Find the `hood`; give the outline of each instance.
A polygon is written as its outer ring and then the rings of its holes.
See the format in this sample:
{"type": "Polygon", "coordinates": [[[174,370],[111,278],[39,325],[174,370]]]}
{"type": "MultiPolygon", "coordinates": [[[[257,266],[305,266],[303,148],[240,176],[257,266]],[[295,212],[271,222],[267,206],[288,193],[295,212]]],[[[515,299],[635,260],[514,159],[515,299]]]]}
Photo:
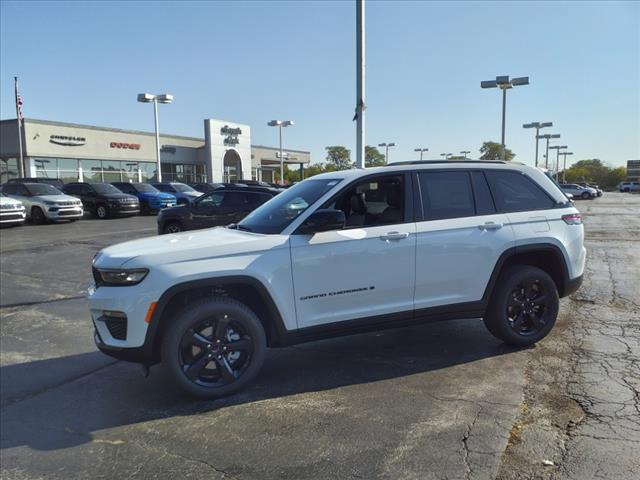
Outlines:
{"type": "Polygon", "coordinates": [[[114,200],[123,199],[139,200],[136,196],[128,194],[122,193],[108,193],[106,194],[99,194],[98,196],[105,199],[112,199],[114,200]]]}
{"type": "Polygon", "coordinates": [[[31,197],[29,198],[34,200],[43,202],[47,201],[52,202],[67,202],[71,201],[75,204],[80,201],[75,197],[64,194],[65,195],[40,195],[31,197]]]}
{"type": "Polygon", "coordinates": [[[18,200],[3,196],[0,196],[0,205],[4,205],[15,206],[17,207],[22,206],[22,202],[18,200]]]}
{"type": "Polygon", "coordinates": [[[202,259],[258,252],[287,245],[288,236],[258,234],[220,227],[208,229],[184,232],[179,234],[161,235],[117,244],[103,249],[95,259],[95,266],[103,268],[114,268],[122,266],[133,267],[147,267],[157,265],[179,263],[187,261],[196,261],[202,259]]]}
{"type": "Polygon", "coordinates": [[[178,192],[181,193],[183,195],[195,198],[199,197],[204,194],[201,192],[193,192],[190,191],[186,192],[178,192]]]}

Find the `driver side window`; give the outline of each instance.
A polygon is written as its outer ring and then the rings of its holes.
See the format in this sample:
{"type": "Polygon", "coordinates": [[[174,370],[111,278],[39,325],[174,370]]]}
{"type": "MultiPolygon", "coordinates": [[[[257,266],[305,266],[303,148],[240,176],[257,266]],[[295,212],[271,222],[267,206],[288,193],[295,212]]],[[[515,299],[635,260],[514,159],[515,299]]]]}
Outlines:
{"type": "Polygon", "coordinates": [[[404,184],[402,175],[372,177],[349,187],[336,198],[323,208],[341,209],[345,213],[346,221],[345,228],[360,228],[383,225],[404,223],[405,219],[404,196],[404,184]]]}

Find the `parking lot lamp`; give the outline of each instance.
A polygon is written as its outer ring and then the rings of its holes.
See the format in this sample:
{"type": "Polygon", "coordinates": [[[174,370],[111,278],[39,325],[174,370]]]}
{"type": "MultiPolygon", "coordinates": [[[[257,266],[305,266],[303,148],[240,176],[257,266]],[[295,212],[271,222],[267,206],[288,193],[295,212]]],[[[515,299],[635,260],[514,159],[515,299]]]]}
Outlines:
{"type": "Polygon", "coordinates": [[[295,126],[294,122],[289,120],[271,120],[268,124],[268,126],[275,127],[279,127],[279,140],[280,162],[280,181],[281,185],[284,185],[284,159],[282,141],[282,128],[284,127],[295,126]]]}
{"type": "Polygon", "coordinates": [[[531,122],[533,123],[523,124],[523,128],[527,129],[528,128],[536,128],[536,134],[535,138],[536,138],[535,161],[535,166],[538,167],[538,142],[540,137],[539,134],[540,129],[553,126],[553,122],[531,122]]]}
{"type": "Polygon", "coordinates": [[[161,171],[160,150],[159,130],[158,121],[158,112],[157,105],[158,103],[169,104],[173,102],[173,95],[167,94],[154,95],[147,93],[142,93],[137,96],[138,102],[145,103],[154,103],[155,134],[156,138],[156,150],[157,172],[157,181],[160,182],[162,181],[161,171]]]}
{"type": "Polygon", "coordinates": [[[529,85],[529,77],[521,77],[509,79],[509,76],[497,76],[495,80],[485,81],[481,81],[481,88],[498,88],[502,90],[502,125],[501,148],[501,159],[505,160],[505,131],[506,109],[506,91],[516,86],[529,85]]]}
{"type": "Polygon", "coordinates": [[[428,148],[419,148],[421,147],[413,149],[416,152],[420,152],[420,161],[424,160],[423,159],[423,152],[425,152],[429,150],[428,148]]]}
{"type": "Polygon", "coordinates": [[[545,168],[549,169],[548,168],[548,164],[549,144],[549,140],[553,138],[560,138],[560,134],[545,134],[543,135],[537,135],[538,139],[546,139],[546,145],[545,164],[545,168]]]}
{"type": "Polygon", "coordinates": [[[380,147],[385,147],[385,163],[388,164],[389,162],[389,149],[390,147],[394,147],[397,145],[393,142],[389,143],[381,143],[377,145],[380,147]]]}
{"type": "Polygon", "coordinates": [[[460,152],[463,156],[465,161],[466,159],[467,161],[467,155],[472,152],[470,151],[462,151],[460,152]]]}
{"type": "Polygon", "coordinates": [[[559,165],[559,160],[560,150],[568,148],[566,145],[560,146],[554,146],[548,147],[551,149],[555,149],[557,154],[556,157],[556,163],[555,174],[556,180],[558,179],[559,165]]]}
{"type": "Polygon", "coordinates": [[[566,159],[567,155],[573,155],[573,152],[562,152],[559,154],[564,156],[563,163],[563,172],[562,183],[566,183],[566,159]]]}

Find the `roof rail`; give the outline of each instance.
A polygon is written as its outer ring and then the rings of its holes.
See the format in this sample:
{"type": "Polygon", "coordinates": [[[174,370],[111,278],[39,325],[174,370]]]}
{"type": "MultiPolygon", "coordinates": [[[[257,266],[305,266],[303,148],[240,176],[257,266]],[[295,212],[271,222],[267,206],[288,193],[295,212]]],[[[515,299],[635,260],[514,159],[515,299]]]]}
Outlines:
{"type": "Polygon", "coordinates": [[[412,161],[405,161],[393,162],[385,165],[385,166],[404,165],[409,165],[432,164],[440,164],[444,163],[448,164],[465,163],[497,163],[504,164],[509,162],[502,160],[416,160],[412,161]]]}

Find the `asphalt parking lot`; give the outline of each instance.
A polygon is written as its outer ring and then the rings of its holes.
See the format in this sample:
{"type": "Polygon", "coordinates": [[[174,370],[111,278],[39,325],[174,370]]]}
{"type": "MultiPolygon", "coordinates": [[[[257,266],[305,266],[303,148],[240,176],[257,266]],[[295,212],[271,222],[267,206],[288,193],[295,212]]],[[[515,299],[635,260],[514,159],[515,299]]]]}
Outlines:
{"type": "Polygon", "coordinates": [[[519,350],[506,347],[488,333],[480,320],[463,320],[335,339],[271,351],[258,380],[240,394],[218,401],[195,401],[181,396],[164,384],[161,366],[153,367],[150,378],[143,378],[136,365],[118,362],[97,352],[92,339],[92,328],[83,294],[91,279],[90,260],[97,250],[114,243],[155,234],[155,216],[14,228],[0,230],[0,426],[1,478],[222,478],[253,479],[286,478],[414,478],[418,479],[563,478],[637,478],[640,467],[636,452],[640,439],[640,251],[640,195],[606,194],[597,200],[576,203],[585,216],[589,257],[584,287],[562,303],[560,318],[555,332],[534,348],[519,350]]]}

